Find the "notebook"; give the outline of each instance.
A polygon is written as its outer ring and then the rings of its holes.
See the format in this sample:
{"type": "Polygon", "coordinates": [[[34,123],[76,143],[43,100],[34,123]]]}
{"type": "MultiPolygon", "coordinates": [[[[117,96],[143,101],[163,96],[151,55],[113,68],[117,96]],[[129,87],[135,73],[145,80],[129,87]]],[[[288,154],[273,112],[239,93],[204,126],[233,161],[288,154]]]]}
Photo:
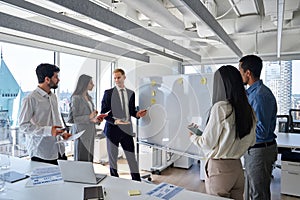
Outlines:
{"type": "Polygon", "coordinates": [[[101,182],[106,176],[106,174],[95,174],[92,162],[77,161],[63,160],[58,160],[58,164],[61,171],[62,179],[67,182],[73,182],[91,184],[97,184],[101,182]]]}
{"type": "Polygon", "coordinates": [[[90,187],[84,187],[84,189],[83,200],[94,200],[92,199],[100,200],[104,200],[104,198],[105,194],[103,189],[102,186],[94,186],[90,187]]]}

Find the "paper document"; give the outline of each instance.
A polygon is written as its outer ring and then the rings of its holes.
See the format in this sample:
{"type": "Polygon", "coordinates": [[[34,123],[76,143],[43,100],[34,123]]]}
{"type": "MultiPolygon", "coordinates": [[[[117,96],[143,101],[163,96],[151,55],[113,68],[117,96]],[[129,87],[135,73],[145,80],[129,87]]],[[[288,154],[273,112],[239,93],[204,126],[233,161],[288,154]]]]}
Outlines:
{"type": "Polygon", "coordinates": [[[118,120],[119,120],[118,125],[126,125],[130,124],[130,121],[125,120],[127,119],[122,119],[114,117],[113,118],[113,119],[118,120]]]}
{"type": "Polygon", "coordinates": [[[79,138],[80,136],[81,138],[81,135],[86,131],[84,130],[82,131],[81,131],[77,133],[74,134],[67,139],[65,140],[60,140],[56,142],[58,143],[67,142],[75,140],[79,138]]]}
{"type": "Polygon", "coordinates": [[[39,167],[34,169],[29,180],[28,181],[26,185],[27,187],[41,185],[55,184],[59,183],[63,183],[63,182],[60,170],[58,166],[53,166],[49,167],[39,167]]]}
{"type": "Polygon", "coordinates": [[[151,191],[147,192],[148,195],[158,197],[158,198],[168,200],[175,196],[178,193],[184,189],[184,188],[170,184],[166,183],[161,183],[153,189],[151,191]]]}

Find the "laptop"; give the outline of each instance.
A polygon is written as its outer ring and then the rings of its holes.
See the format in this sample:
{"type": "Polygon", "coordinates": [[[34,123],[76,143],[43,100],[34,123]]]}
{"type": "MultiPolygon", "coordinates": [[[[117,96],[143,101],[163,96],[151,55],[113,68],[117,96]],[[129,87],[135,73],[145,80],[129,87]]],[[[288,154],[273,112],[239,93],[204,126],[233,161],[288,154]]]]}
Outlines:
{"type": "Polygon", "coordinates": [[[88,184],[97,184],[101,182],[107,175],[105,174],[95,174],[92,162],[77,161],[63,160],[58,160],[58,164],[61,171],[62,179],[67,182],[85,183],[88,184]]]}

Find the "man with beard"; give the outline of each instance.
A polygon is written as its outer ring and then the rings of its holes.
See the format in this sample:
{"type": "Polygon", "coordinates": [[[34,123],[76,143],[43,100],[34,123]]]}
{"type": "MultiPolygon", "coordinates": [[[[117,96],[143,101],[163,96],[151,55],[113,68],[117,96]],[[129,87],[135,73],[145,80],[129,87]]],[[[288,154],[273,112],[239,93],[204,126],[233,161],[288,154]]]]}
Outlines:
{"type": "Polygon", "coordinates": [[[26,145],[28,153],[32,161],[44,162],[57,165],[57,159],[68,159],[65,155],[65,147],[63,142],[57,143],[60,140],[70,138],[70,134],[61,129],[62,123],[58,108],[57,96],[51,92],[51,89],[56,89],[60,80],[58,76],[60,69],[55,65],[43,63],[37,66],[36,73],[39,83],[36,89],[23,99],[19,118],[20,132],[26,134],[26,145]]]}

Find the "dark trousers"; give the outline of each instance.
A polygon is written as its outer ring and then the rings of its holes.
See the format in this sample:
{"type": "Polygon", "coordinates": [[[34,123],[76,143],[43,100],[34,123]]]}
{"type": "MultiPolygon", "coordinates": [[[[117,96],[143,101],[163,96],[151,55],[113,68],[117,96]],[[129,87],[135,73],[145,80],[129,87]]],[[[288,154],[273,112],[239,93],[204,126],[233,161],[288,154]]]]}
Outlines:
{"type": "Polygon", "coordinates": [[[112,177],[113,176],[119,177],[118,171],[117,169],[118,151],[119,143],[123,149],[129,166],[132,179],[132,180],[141,181],[141,179],[135,154],[134,149],[134,144],[133,137],[125,133],[120,133],[115,135],[108,138],[107,139],[107,150],[109,158],[110,169],[110,173],[112,177]]]}
{"type": "Polygon", "coordinates": [[[55,165],[59,165],[58,164],[57,160],[67,160],[67,158],[65,154],[62,155],[58,154],[58,159],[52,160],[45,160],[38,157],[32,157],[31,160],[34,161],[47,163],[55,165]]]}

